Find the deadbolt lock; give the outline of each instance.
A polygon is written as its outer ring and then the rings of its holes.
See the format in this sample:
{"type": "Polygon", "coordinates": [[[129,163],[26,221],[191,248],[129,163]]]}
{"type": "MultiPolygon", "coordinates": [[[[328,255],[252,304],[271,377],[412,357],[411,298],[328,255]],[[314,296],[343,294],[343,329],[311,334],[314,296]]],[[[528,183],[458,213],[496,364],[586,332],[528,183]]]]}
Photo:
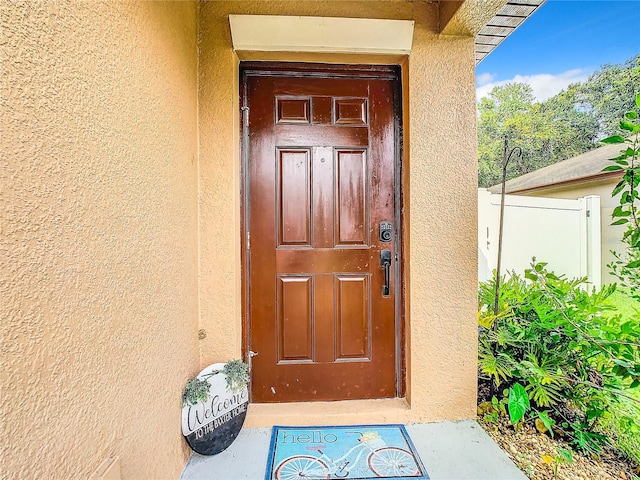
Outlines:
{"type": "Polygon", "coordinates": [[[387,243],[392,241],[393,235],[393,226],[391,222],[384,221],[379,223],[379,238],[380,242],[383,242],[387,243]]]}

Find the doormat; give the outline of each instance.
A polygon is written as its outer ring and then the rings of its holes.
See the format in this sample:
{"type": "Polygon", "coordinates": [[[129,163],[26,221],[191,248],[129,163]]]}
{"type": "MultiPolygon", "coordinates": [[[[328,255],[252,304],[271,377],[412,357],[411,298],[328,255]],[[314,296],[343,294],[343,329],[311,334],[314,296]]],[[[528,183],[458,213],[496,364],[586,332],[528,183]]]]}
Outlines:
{"type": "Polygon", "coordinates": [[[399,480],[404,479],[430,479],[404,426],[400,424],[390,425],[366,425],[299,427],[275,426],[273,428],[265,480],[351,479],[356,480],[379,479],[399,480]]]}

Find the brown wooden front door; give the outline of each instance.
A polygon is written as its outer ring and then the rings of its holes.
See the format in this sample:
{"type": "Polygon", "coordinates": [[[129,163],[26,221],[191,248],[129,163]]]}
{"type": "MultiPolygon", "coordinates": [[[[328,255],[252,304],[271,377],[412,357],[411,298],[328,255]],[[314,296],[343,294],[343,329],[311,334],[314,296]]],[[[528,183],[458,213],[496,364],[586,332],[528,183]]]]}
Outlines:
{"type": "Polygon", "coordinates": [[[252,398],[253,402],[276,402],[396,397],[399,392],[396,300],[397,284],[396,213],[396,127],[394,121],[394,79],[389,70],[386,75],[362,73],[352,78],[346,73],[244,71],[244,102],[249,114],[245,125],[246,189],[245,223],[248,235],[245,265],[248,272],[247,303],[247,349],[259,353],[252,359],[252,398]],[[380,222],[391,223],[391,241],[380,241],[380,222]],[[380,261],[385,249],[391,263],[387,277],[380,261]]]}

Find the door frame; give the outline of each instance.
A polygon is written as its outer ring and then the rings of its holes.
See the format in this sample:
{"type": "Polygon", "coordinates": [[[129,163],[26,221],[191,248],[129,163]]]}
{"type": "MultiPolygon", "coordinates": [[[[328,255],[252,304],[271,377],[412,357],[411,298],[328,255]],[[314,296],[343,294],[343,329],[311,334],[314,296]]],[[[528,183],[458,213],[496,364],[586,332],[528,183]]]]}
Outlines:
{"type": "Polygon", "coordinates": [[[395,143],[394,154],[394,201],[396,233],[394,270],[395,294],[395,344],[396,398],[403,398],[406,394],[406,330],[405,299],[406,293],[405,276],[407,260],[404,256],[406,238],[405,233],[405,200],[404,195],[408,180],[405,176],[404,157],[402,69],[400,65],[340,65],[317,63],[293,63],[246,61],[239,64],[240,109],[239,115],[240,141],[241,256],[242,357],[250,366],[252,356],[251,347],[251,323],[249,303],[251,298],[250,271],[250,220],[249,207],[250,203],[249,180],[249,136],[248,119],[251,114],[248,105],[247,81],[249,76],[294,76],[298,77],[380,79],[393,81],[393,102],[395,143]]]}

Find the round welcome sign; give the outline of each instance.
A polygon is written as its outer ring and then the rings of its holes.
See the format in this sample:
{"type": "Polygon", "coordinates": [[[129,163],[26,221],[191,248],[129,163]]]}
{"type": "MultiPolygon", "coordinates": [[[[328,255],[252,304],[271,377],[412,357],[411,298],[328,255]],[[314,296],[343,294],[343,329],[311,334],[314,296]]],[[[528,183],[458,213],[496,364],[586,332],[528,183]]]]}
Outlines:
{"type": "Polygon", "coordinates": [[[205,368],[193,379],[188,383],[183,394],[182,423],[182,433],[190,447],[198,453],[205,455],[216,455],[230,446],[238,435],[245,420],[248,404],[247,374],[246,365],[239,361],[233,361],[226,364],[218,363],[205,368]]]}

